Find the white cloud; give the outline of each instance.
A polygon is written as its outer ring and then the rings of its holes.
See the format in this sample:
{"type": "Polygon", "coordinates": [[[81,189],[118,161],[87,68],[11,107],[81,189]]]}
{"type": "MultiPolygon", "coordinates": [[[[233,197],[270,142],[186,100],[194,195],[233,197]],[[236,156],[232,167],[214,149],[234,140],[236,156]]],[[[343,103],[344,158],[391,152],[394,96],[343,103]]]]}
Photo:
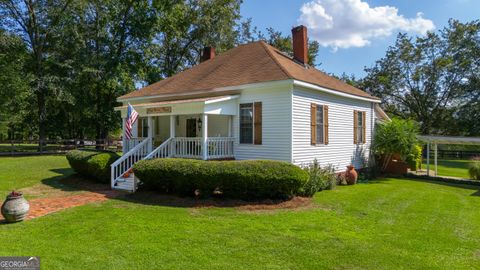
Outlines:
{"type": "Polygon", "coordinates": [[[301,15],[297,22],[304,25],[308,28],[310,38],[318,41],[322,46],[331,47],[335,50],[339,48],[362,47],[370,44],[371,40],[375,38],[391,36],[395,31],[403,31],[423,34],[435,28],[434,23],[430,20],[423,18],[423,14],[419,12],[415,18],[406,18],[398,13],[397,7],[388,6],[370,7],[369,4],[360,0],[315,0],[302,5],[301,10],[301,15]]]}

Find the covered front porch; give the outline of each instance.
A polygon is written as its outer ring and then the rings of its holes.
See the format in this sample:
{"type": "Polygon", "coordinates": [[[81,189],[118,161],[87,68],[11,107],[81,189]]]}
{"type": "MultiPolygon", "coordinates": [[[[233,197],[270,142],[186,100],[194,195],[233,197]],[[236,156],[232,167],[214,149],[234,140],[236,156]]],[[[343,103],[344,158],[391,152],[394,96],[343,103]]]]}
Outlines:
{"type": "MultiPolygon", "coordinates": [[[[132,134],[133,138],[128,140],[123,135],[123,154],[128,153],[144,141],[145,147],[144,151],[148,153],[148,158],[174,157],[204,159],[234,159],[233,115],[236,111],[236,96],[224,96],[220,97],[140,104],[131,104],[139,114],[138,119],[133,126],[132,134]]],[[[125,134],[125,116],[122,112],[123,122],[123,134],[125,134]]]]}

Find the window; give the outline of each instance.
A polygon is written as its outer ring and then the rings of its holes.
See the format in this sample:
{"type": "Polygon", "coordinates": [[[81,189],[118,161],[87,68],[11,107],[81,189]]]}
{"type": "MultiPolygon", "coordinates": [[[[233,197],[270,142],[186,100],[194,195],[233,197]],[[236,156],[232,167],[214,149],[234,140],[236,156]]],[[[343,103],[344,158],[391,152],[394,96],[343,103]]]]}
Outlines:
{"type": "Polygon", "coordinates": [[[324,144],[328,144],[328,105],[320,105],[313,103],[311,105],[311,145],[324,144]]]}
{"type": "Polygon", "coordinates": [[[317,105],[316,116],[316,143],[319,144],[323,144],[324,142],[324,125],[323,121],[324,117],[323,106],[321,105],[317,105]]]}
{"type": "Polygon", "coordinates": [[[138,118],[137,123],[137,137],[140,138],[144,137],[148,137],[148,118],[144,117],[142,118],[138,118]]]}
{"type": "Polygon", "coordinates": [[[251,144],[253,143],[253,103],[249,103],[245,104],[240,104],[240,143],[251,144]]]}
{"type": "Polygon", "coordinates": [[[240,143],[245,144],[256,144],[258,145],[262,144],[262,102],[256,102],[252,103],[240,104],[240,143]]]}
{"type": "Polygon", "coordinates": [[[365,112],[359,111],[354,111],[354,143],[357,144],[361,144],[366,142],[366,137],[365,139],[366,133],[366,124],[365,122],[366,116],[365,112]]]}

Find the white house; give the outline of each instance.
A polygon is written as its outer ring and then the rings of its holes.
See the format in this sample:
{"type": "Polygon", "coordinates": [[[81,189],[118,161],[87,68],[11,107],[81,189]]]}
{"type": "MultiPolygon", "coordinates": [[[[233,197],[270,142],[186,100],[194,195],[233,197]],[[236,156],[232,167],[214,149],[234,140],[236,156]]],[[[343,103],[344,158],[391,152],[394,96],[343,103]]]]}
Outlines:
{"type": "Polygon", "coordinates": [[[126,172],[140,159],[151,158],[182,157],[204,159],[268,159],[285,161],[300,165],[317,159],[321,165],[333,165],[339,171],[351,164],[358,168],[362,167],[368,157],[375,120],[386,117],[379,107],[379,99],[322,72],[307,64],[307,30],[303,25],[292,29],[294,55],[292,57],[261,41],[242,45],[216,56],[213,48],[205,48],[201,63],[183,72],[118,98],[124,105],[115,109],[121,112],[124,124],[129,102],[141,116],[134,126],[132,140],[124,141],[124,155],[112,167],[112,188],[135,190],[136,185],[134,176],[126,172]]]}

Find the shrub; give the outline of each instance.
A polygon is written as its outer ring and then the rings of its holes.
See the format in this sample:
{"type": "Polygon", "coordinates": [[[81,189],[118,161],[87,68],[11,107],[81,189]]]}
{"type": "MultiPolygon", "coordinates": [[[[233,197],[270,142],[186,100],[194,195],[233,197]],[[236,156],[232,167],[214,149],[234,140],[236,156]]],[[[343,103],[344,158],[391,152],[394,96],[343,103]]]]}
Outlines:
{"type": "Polygon", "coordinates": [[[480,180],[480,159],[472,159],[470,163],[469,164],[469,174],[472,179],[476,180],[480,180]]]}
{"type": "Polygon", "coordinates": [[[411,153],[406,156],[406,162],[412,171],[413,170],[417,170],[420,168],[422,161],[422,146],[417,144],[412,149],[411,153]]]}
{"type": "Polygon", "coordinates": [[[406,161],[409,156],[411,155],[415,156],[417,149],[418,141],[417,137],[418,129],[418,125],[414,122],[410,120],[405,120],[393,118],[392,121],[380,123],[375,130],[373,150],[378,155],[383,157],[383,163],[381,166],[382,172],[387,168],[392,156],[395,154],[399,154],[402,160],[406,161]]]}
{"type": "Polygon", "coordinates": [[[113,152],[104,151],[86,150],[72,150],[67,153],[66,157],[70,165],[74,170],[76,172],[84,176],[93,178],[98,181],[104,183],[108,183],[110,180],[110,165],[121,156],[113,152]]]}
{"type": "Polygon", "coordinates": [[[336,185],[337,179],[336,175],[332,166],[328,166],[322,169],[316,159],[312,163],[308,165],[303,168],[309,175],[309,179],[300,191],[299,195],[303,196],[307,196],[309,197],[313,196],[316,192],[327,189],[334,189],[336,185]]]}
{"type": "Polygon", "coordinates": [[[283,162],[262,160],[240,161],[208,161],[170,158],[166,159],[143,160],[134,165],[134,173],[143,183],[143,188],[157,190],[169,193],[191,196],[199,189],[203,195],[209,196],[213,194],[215,190],[220,190],[224,197],[244,199],[285,198],[298,194],[299,190],[304,186],[308,179],[307,173],[297,166],[283,162]]]}

